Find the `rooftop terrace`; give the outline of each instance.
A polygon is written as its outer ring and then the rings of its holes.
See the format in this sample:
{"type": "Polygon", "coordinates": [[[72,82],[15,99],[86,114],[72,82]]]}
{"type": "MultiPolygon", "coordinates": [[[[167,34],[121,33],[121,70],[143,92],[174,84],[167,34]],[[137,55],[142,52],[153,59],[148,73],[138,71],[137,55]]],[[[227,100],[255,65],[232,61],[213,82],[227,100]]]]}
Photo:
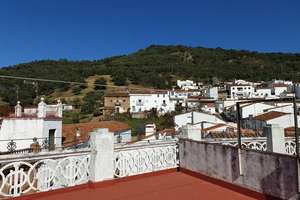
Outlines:
{"type": "MultiPolygon", "coordinates": [[[[258,141],[236,147],[235,145],[226,145],[205,141],[197,141],[182,137],[183,138],[158,141],[146,141],[130,144],[115,144],[113,135],[106,129],[97,129],[91,133],[88,146],[83,148],[64,150],[45,153],[46,152],[31,153],[24,155],[8,155],[0,157],[0,199],[12,197],[23,200],[44,199],[60,199],[69,200],[86,199],[90,200],[97,199],[156,199],[188,199],[226,199],[232,200],[239,199],[287,199],[292,200],[299,199],[299,157],[292,155],[288,155],[285,148],[275,150],[276,144],[266,140],[258,149],[258,141]]],[[[284,141],[276,146],[286,147],[284,141]]]]}
{"type": "Polygon", "coordinates": [[[41,193],[33,195],[25,196],[16,199],[26,199],[55,200],[59,199],[70,200],[81,200],[87,198],[90,200],[102,199],[111,200],[115,200],[120,199],[124,200],[128,199],[133,200],[154,200],[152,199],[160,200],[175,199],[202,200],[214,200],[218,199],[229,200],[250,200],[259,198],[263,199],[263,196],[259,197],[254,194],[243,194],[239,191],[235,191],[231,189],[224,187],[203,179],[192,176],[182,172],[177,172],[174,170],[170,170],[159,173],[155,173],[133,177],[110,181],[100,184],[87,184],[76,188],[76,190],[64,190],[66,189],[45,193],[41,193]]]}

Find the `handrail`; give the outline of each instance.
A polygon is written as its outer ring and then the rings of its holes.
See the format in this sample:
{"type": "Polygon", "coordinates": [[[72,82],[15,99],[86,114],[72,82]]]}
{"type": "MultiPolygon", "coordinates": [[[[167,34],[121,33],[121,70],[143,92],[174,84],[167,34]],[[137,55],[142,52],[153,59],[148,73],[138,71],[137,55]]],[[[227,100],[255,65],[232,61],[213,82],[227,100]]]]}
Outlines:
{"type": "Polygon", "coordinates": [[[33,153],[31,154],[20,154],[10,155],[2,156],[0,159],[0,164],[11,162],[22,161],[33,161],[41,159],[56,158],[61,158],[69,156],[84,155],[90,154],[91,152],[92,151],[88,148],[86,149],[79,149],[67,150],[60,152],[54,152],[56,151],[48,152],[41,152],[38,154],[33,153]]]}

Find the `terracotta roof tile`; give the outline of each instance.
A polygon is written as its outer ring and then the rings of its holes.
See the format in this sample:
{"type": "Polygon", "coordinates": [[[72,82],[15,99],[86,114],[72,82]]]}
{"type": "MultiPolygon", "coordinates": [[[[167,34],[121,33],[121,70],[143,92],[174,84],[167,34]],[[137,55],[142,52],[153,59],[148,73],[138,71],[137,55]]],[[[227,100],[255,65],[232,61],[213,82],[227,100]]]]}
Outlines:
{"type": "Polygon", "coordinates": [[[255,117],[254,118],[254,119],[262,121],[266,121],[280,117],[286,115],[288,115],[288,113],[281,112],[275,111],[271,111],[257,116],[255,117]]]}
{"type": "Polygon", "coordinates": [[[288,85],[283,83],[275,83],[271,85],[274,87],[288,87],[288,85]]]}
{"type": "Polygon", "coordinates": [[[65,137],[64,143],[70,142],[75,140],[76,130],[78,128],[79,128],[81,137],[80,136],[80,140],[87,140],[89,136],[89,133],[98,128],[108,128],[110,132],[114,132],[112,133],[129,130],[131,128],[125,123],[117,121],[100,121],[98,122],[81,123],[75,124],[64,124],[62,128],[62,132],[64,139],[65,137]]]}

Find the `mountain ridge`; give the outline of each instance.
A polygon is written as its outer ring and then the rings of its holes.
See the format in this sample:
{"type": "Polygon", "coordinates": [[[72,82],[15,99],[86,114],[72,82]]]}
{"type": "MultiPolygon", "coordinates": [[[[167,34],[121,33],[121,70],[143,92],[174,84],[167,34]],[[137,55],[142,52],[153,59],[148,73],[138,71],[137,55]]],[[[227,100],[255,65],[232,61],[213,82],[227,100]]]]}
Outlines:
{"type": "MultiPolygon", "coordinates": [[[[89,60],[73,61],[65,59],[55,60],[41,60],[0,68],[0,75],[6,75],[59,80],[83,82],[89,77],[95,75],[110,75],[115,85],[125,85],[130,83],[146,87],[163,88],[170,88],[174,83],[174,78],[189,79],[211,83],[212,79],[217,79],[222,81],[226,81],[236,79],[243,79],[255,81],[266,81],[276,78],[296,81],[300,81],[300,53],[287,53],[265,52],[261,53],[254,51],[240,50],[217,48],[192,47],[181,45],[152,45],[148,47],[127,55],[122,55],[110,57],[99,60],[89,60]]],[[[0,93],[2,100],[11,104],[16,103],[16,95],[10,90],[17,90],[14,88],[19,87],[19,98],[23,98],[27,104],[32,103],[35,96],[35,89],[29,84],[25,84],[19,80],[14,80],[0,79],[0,93]]],[[[39,94],[48,95],[57,90],[63,91],[75,86],[73,85],[52,83],[39,83],[39,94]]]]}

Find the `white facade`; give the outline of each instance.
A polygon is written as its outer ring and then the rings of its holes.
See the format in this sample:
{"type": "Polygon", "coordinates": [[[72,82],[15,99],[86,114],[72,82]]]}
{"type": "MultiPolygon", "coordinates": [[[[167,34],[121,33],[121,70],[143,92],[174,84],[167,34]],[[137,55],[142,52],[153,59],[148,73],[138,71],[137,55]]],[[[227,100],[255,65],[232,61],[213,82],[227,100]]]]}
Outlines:
{"type": "Polygon", "coordinates": [[[253,97],[255,93],[254,91],[254,87],[251,85],[233,85],[231,86],[230,87],[230,95],[231,99],[247,98],[251,98],[253,97]]]}
{"type": "Polygon", "coordinates": [[[275,96],[280,96],[280,95],[288,90],[288,87],[286,86],[275,86],[274,85],[273,90],[275,96]]]}
{"type": "Polygon", "coordinates": [[[33,138],[37,138],[39,143],[41,144],[43,140],[47,139],[47,141],[53,140],[55,147],[60,147],[62,144],[62,106],[60,102],[56,105],[50,106],[50,109],[42,100],[37,109],[32,108],[23,110],[26,112],[22,112],[22,107],[21,109],[19,102],[15,109],[15,115],[4,119],[2,121],[0,132],[0,151],[4,152],[8,151],[8,143],[12,140],[15,142],[16,146],[15,150],[20,149],[30,148],[30,146],[33,142],[33,138]],[[55,109],[56,112],[54,112],[54,107],[55,109]]]}
{"type": "Polygon", "coordinates": [[[145,127],[145,135],[146,137],[152,135],[156,133],[156,126],[153,122],[152,124],[146,124],[145,127]]]}
{"type": "MultiPolygon", "coordinates": [[[[261,129],[267,125],[277,125],[282,128],[294,127],[294,115],[292,114],[288,114],[266,120],[259,120],[254,118],[249,120],[246,120],[245,123],[246,127],[254,130],[261,129]]],[[[299,115],[298,118],[298,125],[300,121],[299,115]]]]}
{"type": "Polygon", "coordinates": [[[187,106],[189,94],[188,91],[183,91],[173,90],[169,92],[169,95],[171,103],[175,106],[178,105],[182,105],[180,106],[185,107],[187,106]]]}
{"type": "Polygon", "coordinates": [[[208,89],[208,97],[213,99],[216,100],[218,99],[218,87],[212,87],[208,89]]]}
{"type": "Polygon", "coordinates": [[[293,82],[292,81],[280,80],[273,80],[273,83],[276,84],[282,84],[289,85],[293,85],[293,82]]]}
{"type": "Polygon", "coordinates": [[[193,82],[195,81],[190,80],[186,80],[180,81],[182,80],[177,80],[177,86],[182,89],[185,90],[192,90],[197,89],[199,88],[196,83],[193,82]]]}
{"type": "Polygon", "coordinates": [[[160,92],[154,93],[156,92],[150,93],[131,93],[129,94],[130,108],[130,112],[133,113],[148,111],[151,111],[152,109],[156,109],[158,113],[162,113],[163,114],[168,112],[175,111],[175,106],[174,102],[170,101],[169,94],[168,92],[160,92]]]}
{"type": "Polygon", "coordinates": [[[254,97],[255,96],[257,98],[267,98],[272,96],[272,93],[271,88],[257,88],[255,91],[254,97]]]}
{"type": "Polygon", "coordinates": [[[241,107],[241,117],[244,118],[248,118],[250,115],[254,117],[256,116],[264,113],[266,109],[270,109],[275,107],[273,105],[269,105],[264,103],[254,103],[252,104],[246,105],[241,107]]]}
{"type": "MultiPolygon", "coordinates": [[[[214,115],[204,113],[200,112],[190,112],[188,113],[180,114],[175,116],[174,118],[175,128],[177,130],[183,126],[189,124],[196,124],[203,123],[204,128],[211,126],[215,124],[221,123],[225,123],[226,122],[214,115]]],[[[201,127],[200,124],[199,126],[201,127]]]]}
{"type": "Polygon", "coordinates": [[[274,107],[267,110],[268,112],[273,111],[288,113],[289,113],[293,114],[294,112],[293,104],[291,102],[289,105],[285,105],[279,106],[274,107]]]}

